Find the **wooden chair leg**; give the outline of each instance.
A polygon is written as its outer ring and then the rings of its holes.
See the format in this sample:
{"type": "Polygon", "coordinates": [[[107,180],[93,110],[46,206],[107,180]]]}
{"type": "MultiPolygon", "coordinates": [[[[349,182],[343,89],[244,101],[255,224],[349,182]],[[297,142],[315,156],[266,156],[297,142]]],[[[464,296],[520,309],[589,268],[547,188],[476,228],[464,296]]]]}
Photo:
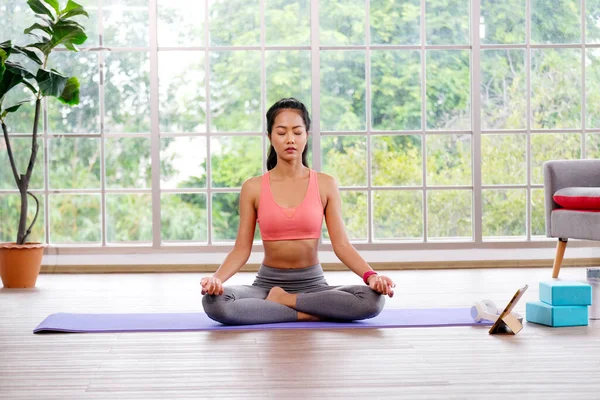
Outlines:
{"type": "Polygon", "coordinates": [[[558,241],[556,250],[556,254],[553,267],[552,277],[554,278],[558,278],[559,273],[562,263],[567,244],[568,239],[566,238],[559,238],[558,241]]]}

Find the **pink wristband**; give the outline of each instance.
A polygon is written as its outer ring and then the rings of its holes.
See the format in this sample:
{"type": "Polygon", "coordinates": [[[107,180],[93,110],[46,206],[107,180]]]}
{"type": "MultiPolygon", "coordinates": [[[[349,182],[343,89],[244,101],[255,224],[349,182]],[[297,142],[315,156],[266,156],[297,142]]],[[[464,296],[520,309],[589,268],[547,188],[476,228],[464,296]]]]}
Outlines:
{"type": "Polygon", "coordinates": [[[363,274],[363,279],[364,283],[368,285],[368,278],[372,275],[377,275],[377,272],[372,270],[369,270],[363,274]]]}

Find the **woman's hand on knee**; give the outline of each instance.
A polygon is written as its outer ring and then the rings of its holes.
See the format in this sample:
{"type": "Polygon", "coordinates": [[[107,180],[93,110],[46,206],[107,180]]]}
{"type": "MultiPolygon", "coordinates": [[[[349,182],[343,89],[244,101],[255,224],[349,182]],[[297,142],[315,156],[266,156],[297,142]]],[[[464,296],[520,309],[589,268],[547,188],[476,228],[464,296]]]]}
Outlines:
{"type": "Polygon", "coordinates": [[[221,280],[217,278],[213,277],[205,277],[201,279],[202,295],[206,294],[213,295],[223,295],[223,286],[221,280]]]}
{"type": "Polygon", "coordinates": [[[395,283],[389,277],[381,275],[371,275],[368,279],[368,284],[371,289],[384,295],[389,295],[389,297],[393,297],[394,293],[393,288],[395,287],[395,283]]]}

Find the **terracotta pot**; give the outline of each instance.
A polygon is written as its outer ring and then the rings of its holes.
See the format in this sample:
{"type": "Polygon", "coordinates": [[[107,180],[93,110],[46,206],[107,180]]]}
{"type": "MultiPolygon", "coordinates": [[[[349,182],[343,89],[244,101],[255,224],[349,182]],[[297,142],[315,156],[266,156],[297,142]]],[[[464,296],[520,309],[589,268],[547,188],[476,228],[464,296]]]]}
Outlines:
{"type": "Polygon", "coordinates": [[[20,246],[15,243],[0,243],[0,277],[5,288],[34,288],[40,271],[43,252],[47,244],[35,243],[31,242],[20,246]]]}

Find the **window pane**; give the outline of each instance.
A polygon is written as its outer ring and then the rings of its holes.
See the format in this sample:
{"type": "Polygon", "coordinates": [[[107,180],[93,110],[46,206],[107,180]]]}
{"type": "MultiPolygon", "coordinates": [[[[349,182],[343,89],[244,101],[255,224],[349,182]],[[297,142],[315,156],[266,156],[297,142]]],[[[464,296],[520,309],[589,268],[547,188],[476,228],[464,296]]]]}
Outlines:
{"type": "Polygon", "coordinates": [[[94,47],[99,46],[99,38],[98,27],[99,23],[98,12],[98,0],[82,0],[76,2],[81,5],[82,5],[89,15],[89,18],[84,16],[77,16],[72,19],[80,24],[85,28],[85,32],[88,38],[85,42],[81,47],[94,47]]]}
{"type": "MultiPolygon", "coordinates": [[[[2,222],[0,225],[0,242],[8,242],[12,243],[16,242],[18,230],[21,203],[19,193],[15,194],[0,194],[0,209],[2,212],[2,222]]],[[[39,214],[30,234],[27,239],[27,242],[45,242],[45,227],[44,199],[44,195],[40,193],[34,193],[39,201],[39,214]]],[[[27,227],[32,223],[36,210],[36,203],[34,199],[28,195],[28,200],[27,227]]]]}
{"type": "Polygon", "coordinates": [[[206,194],[202,193],[188,193],[184,194],[161,194],[161,236],[164,241],[188,241],[207,242],[207,215],[206,194]]]}
{"type": "Polygon", "coordinates": [[[67,76],[75,76],[80,84],[79,104],[75,106],[64,105],[54,98],[48,99],[48,130],[52,133],[100,133],[99,116],[99,73],[97,53],[56,52],[50,59],[51,68],[55,69],[67,76]]]}
{"type": "Polygon", "coordinates": [[[525,54],[524,50],[484,50],[481,54],[481,121],[482,129],[523,129],[526,125],[526,115],[527,103],[526,93],[525,54]]]}
{"type": "Polygon", "coordinates": [[[239,193],[213,193],[212,198],[212,233],[214,242],[235,241],[239,225],[239,193]]]}
{"type": "Polygon", "coordinates": [[[600,128],[600,114],[595,111],[600,109],[600,49],[586,49],[586,77],[585,81],[586,93],[586,128],[600,128]]]}
{"type": "Polygon", "coordinates": [[[185,0],[157,0],[157,34],[159,46],[204,46],[204,32],[205,10],[204,1],[192,2],[185,0]]]}
{"type": "Polygon", "coordinates": [[[441,190],[427,192],[428,216],[428,239],[433,240],[459,240],[472,239],[472,201],[473,193],[469,190],[441,190]]]}
{"type": "Polygon", "coordinates": [[[421,72],[420,53],[416,51],[380,51],[374,50],[371,54],[371,60],[372,82],[371,86],[372,96],[372,123],[373,129],[384,130],[416,130],[421,129],[421,72]]]}
{"type": "MultiPolygon", "coordinates": [[[[35,111],[35,99],[31,91],[21,84],[19,84],[10,90],[5,96],[2,103],[4,109],[8,108],[21,102],[29,100],[31,102],[22,104],[17,111],[6,115],[4,120],[8,133],[25,133],[32,134],[35,111]]],[[[40,116],[38,127],[38,134],[43,134],[43,129],[44,125],[43,121],[43,117],[40,116]]],[[[11,54],[11,61],[20,62],[22,61],[18,58],[14,59],[11,54]]],[[[40,110],[40,115],[42,115],[43,101],[40,110]]]]}
{"type": "Polygon", "coordinates": [[[104,44],[109,47],[148,47],[149,26],[148,5],[148,0],[103,0],[102,4],[104,36],[104,44]]]}
{"type": "Polygon", "coordinates": [[[372,174],[374,186],[405,186],[422,185],[422,141],[421,136],[411,135],[393,135],[389,136],[371,136],[372,162],[372,174]]]}
{"type": "MultiPolygon", "coordinates": [[[[38,42],[33,36],[23,33],[26,28],[37,22],[32,11],[25,0],[3,0],[0,3],[0,14],[2,17],[2,24],[0,24],[0,41],[11,40],[13,45],[23,45],[38,42]]],[[[89,19],[83,16],[76,17],[72,20],[79,23],[85,28],[85,32],[88,38],[82,47],[98,46],[97,19],[97,0],[80,0],[76,3],[82,5],[89,15],[89,19]]],[[[66,3],[61,1],[63,8],[66,3]]]]}
{"type": "Polygon", "coordinates": [[[470,44],[469,31],[470,2],[462,0],[426,0],[426,32],[427,44],[435,45],[466,44],[470,44]]]}
{"type": "Polygon", "coordinates": [[[371,0],[370,5],[370,16],[371,44],[412,45],[420,44],[420,0],[371,0]]]}
{"type": "Polygon", "coordinates": [[[158,64],[159,84],[159,108],[160,128],[161,132],[206,132],[206,100],[205,81],[204,52],[187,51],[183,52],[159,52],[158,64]]]}
{"type": "Polygon", "coordinates": [[[437,51],[427,51],[427,125],[428,129],[470,129],[470,86],[469,51],[458,50],[437,51]]]}
{"type": "Polygon", "coordinates": [[[531,219],[532,227],[531,231],[532,236],[546,236],[545,219],[545,206],[544,189],[531,189],[531,199],[532,203],[531,207],[532,211],[532,215],[531,219]]]}
{"type": "Polygon", "coordinates": [[[532,184],[543,184],[543,163],[550,160],[571,159],[577,159],[581,158],[581,133],[569,133],[567,134],[531,134],[531,141],[532,165],[532,184]]]}
{"type": "Polygon", "coordinates": [[[532,0],[531,9],[531,39],[532,43],[581,43],[581,11],[580,0],[532,0]]]}
{"type": "Polygon", "coordinates": [[[531,84],[532,90],[531,103],[533,119],[533,128],[543,129],[562,128],[581,128],[581,61],[580,50],[572,49],[532,49],[532,80],[531,84]]]}
{"type": "Polygon", "coordinates": [[[303,103],[307,108],[310,114],[311,108],[311,72],[310,51],[266,51],[265,56],[266,60],[266,77],[267,109],[276,102],[283,98],[294,97],[303,103]]]}
{"type": "Polygon", "coordinates": [[[310,0],[265,0],[265,7],[266,45],[308,45],[310,42],[310,17],[311,13],[310,6],[310,0]]]}
{"type": "Polygon", "coordinates": [[[423,236],[423,218],[422,191],[373,191],[373,229],[374,239],[379,240],[422,240],[423,236]]]}
{"type": "Polygon", "coordinates": [[[480,36],[482,44],[512,44],[525,42],[525,11],[526,0],[481,0],[480,36]]]}
{"type": "Polygon", "coordinates": [[[482,135],[481,148],[481,162],[482,184],[487,185],[516,184],[525,184],[527,180],[527,164],[526,157],[527,139],[525,135],[482,135]]]}
{"type": "Polygon", "coordinates": [[[600,0],[585,0],[586,10],[585,14],[586,20],[586,43],[600,43],[600,26],[597,22],[600,18],[600,0]]]}
{"type": "Polygon", "coordinates": [[[427,135],[427,185],[471,185],[471,135],[427,135]]]}
{"type": "MultiPolygon", "coordinates": [[[[368,235],[367,230],[367,192],[363,191],[348,191],[344,190],[340,192],[342,204],[342,216],[345,226],[347,235],[350,240],[366,240],[368,235]]],[[[329,241],[330,237],[324,222],[322,230],[323,238],[329,241]]]]}
{"type": "Polygon", "coordinates": [[[600,134],[586,134],[586,158],[591,159],[600,159],[600,134]]]}
{"type": "Polygon", "coordinates": [[[340,186],[367,186],[367,178],[366,174],[367,164],[366,136],[360,136],[356,135],[348,136],[328,136],[321,137],[321,155],[323,172],[329,174],[335,178],[340,186]]]}
{"type": "Polygon", "coordinates": [[[149,62],[147,53],[106,53],[106,68],[105,93],[104,99],[105,108],[104,131],[110,133],[135,133],[140,132],[145,133],[150,131],[149,81],[149,62]]]}
{"type": "Polygon", "coordinates": [[[262,171],[262,138],[258,136],[253,137],[247,136],[231,136],[227,137],[215,137],[211,138],[211,161],[212,187],[241,187],[244,181],[252,177],[261,175],[262,171]]]}
{"type": "Polygon", "coordinates": [[[50,221],[50,243],[99,243],[101,239],[101,226],[100,222],[101,214],[101,202],[99,194],[63,195],[50,195],[49,199],[50,221]]]}
{"type": "Polygon", "coordinates": [[[321,56],[321,70],[320,74],[321,80],[321,129],[325,131],[352,131],[365,130],[366,115],[365,106],[365,66],[364,51],[322,51],[321,56]]]}
{"type": "Polygon", "coordinates": [[[206,168],[207,152],[206,137],[178,137],[161,139],[161,149],[160,153],[161,167],[161,189],[187,188],[206,188],[206,168]]]}
{"type": "Polygon", "coordinates": [[[152,194],[106,194],[107,232],[107,242],[152,242],[152,194]]]}
{"type": "MultiPolygon", "coordinates": [[[[32,138],[17,138],[9,136],[9,139],[17,170],[19,176],[26,173],[31,154],[32,138]]],[[[7,189],[18,190],[9,158],[5,140],[3,136],[0,139],[0,189],[7,189]]],[[[43,181],[44,167],[44,144],[43,140],[38,138],[38,151],[29,187],[30,190],[43,189],[44,185],[43,181]]]]}
{"type": "Polygon", "coordinates": [[[221,46],[233,46],[256,45],[260,45],[260,6],[258,0],[210,0],[209,5],[210,23],[209,21],[210,33],[210,41],[212,45],[221,46]]]}
{"type": "Polygon", "coordinates": [[[2,24],[0,24],[0,42],[4,42],[6,40],[11,40],[13,45],[24,45],[29,43],[33,43],[36,41],[33,36],[22,33],[25,29],[32,25],[35,20],[33,12],[25,1],[19,0],[3,0],[0,4],[0,15],[2,15],[2,24]]]}
{"type": "Polygon", "coordinates": [[[100,147],[100,140],[95,138],[80,138],[59,137],[49,139],[49,187],[52,189],[100,189],[100,162],[101,158],[100,147]]]}
{"type": "Polygon", "coordinates": [[[261,109],[260,105],[261,91],[259,82],[261,82],[260,68],[260,51],[234,51],[230,52],[211,52],[211,79],[210,84],[211,106],[211,130],[215,132],[260,131],[261,127],[261,109]]]}
{"type": "Polygon", "coordinates": [[[496,239],[504,237],[522,237],[526,236],[526,191],[517,189],[499,190],[488,190],[484,189],[482,192],[483,224],[483,236],[489,239],[496,239]]]}
{"type": "Polygon", "coordinates": [[[365,4],[364,0],[320,0],[319,5],[320,15],[319,19],[320,27],[320,41],[321,45],[359,45],[365,43],[365,4]]]}
{"type": "Polygon", "coordinates": [[[150,138],[105,138],[106,176],[106,186],[109,188],[151,188],[151,169],[150,138]]]}

